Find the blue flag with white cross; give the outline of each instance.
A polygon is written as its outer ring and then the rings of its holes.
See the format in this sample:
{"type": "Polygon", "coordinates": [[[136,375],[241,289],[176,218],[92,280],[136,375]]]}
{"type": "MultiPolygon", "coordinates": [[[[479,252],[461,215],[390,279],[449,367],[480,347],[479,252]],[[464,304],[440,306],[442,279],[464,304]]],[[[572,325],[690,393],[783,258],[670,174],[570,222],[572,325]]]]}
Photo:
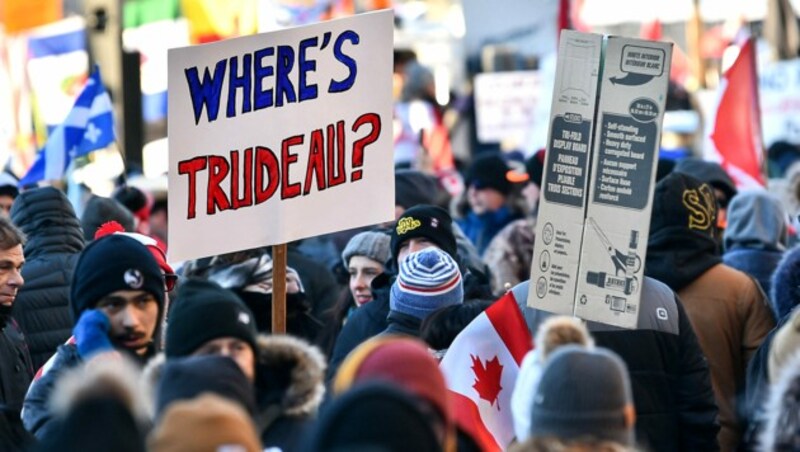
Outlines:
{"type": "Polygon", "coordinates": [[[63,178],[70,163],[74,158],[86,155],[93,151],[107,146],[116,140],[114,125],[113,108],[110,98],[101,80],[99,68],[95,66],[86,84],[63,123],[57,126],[50,134],[43,149],[39,153],[37,159],[19,183],[20,187],[44,180],[57,180],[63,178]]]}

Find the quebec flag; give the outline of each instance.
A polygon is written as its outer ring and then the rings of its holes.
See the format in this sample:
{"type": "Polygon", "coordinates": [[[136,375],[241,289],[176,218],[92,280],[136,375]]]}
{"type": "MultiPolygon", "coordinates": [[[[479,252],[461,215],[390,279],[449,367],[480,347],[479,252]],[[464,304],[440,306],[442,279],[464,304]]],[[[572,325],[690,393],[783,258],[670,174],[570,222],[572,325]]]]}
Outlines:
{"type": "Polygon", "coordinates": [[[39,152],[37,159],[18,185],[23,186],[43,180],[55,180],[63,178],[72,159],[86,155],[92,151],[103,148],[115,141],[113,109],[109,96],[101,80],[99,69],[95,64],[93,71],[63,123],[57,126],[49,136],[42,151],[39,152]]]}

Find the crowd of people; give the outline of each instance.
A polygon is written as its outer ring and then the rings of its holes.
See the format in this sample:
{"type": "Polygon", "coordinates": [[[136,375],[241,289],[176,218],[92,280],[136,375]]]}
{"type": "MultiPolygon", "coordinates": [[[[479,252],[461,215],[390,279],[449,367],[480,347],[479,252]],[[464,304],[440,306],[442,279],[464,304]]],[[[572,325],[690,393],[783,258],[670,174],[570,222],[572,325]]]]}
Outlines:
{"type": "Polygon", "coordinates": [[[154,195],[133,186],[120,186],[111,197],[90,197],[79,219],[64,192],[52,186],[8,191],[12,206],[0,220],[1,407],[0,438],[3,450],[225,450],[359,450],[483,450],[480,435],[457,414],[438,364],[459,332],[506,292],[513,292],[535,341],[521,368],[511,398],[515,439],[509,448],[522,451],[589,450],[791,450],[797,442],[796,390],[800,367],[796,351],[800,338],[800,253],[785,202],[765,191],[737,192],[729,177],[714,163],[686,159],[660,175],[655,191],[638,326],[631,330],[555,315],[526,305],[537,212],[537,188],[541,184],[544,151],[522,162],[510,162],[504,154],[485,153],[466,168],[463,198],[450,197],[435,177],[415,169],[396,170],[396,221],[291,243],[286,274],[287,334],[272,334],[272,261],[268,247],[177,263],[167,261],[167,236],[148,228],[154,195]]]}
{"type": "MultiPolygon", "coordinates": [[[[169,262],[165,199],[132,184],[121,184],[110,197],[91,196],[77,213],[63,191],[50,185],[19,191],[13,178],[0,179],[0,450],[127,451],[307,451],[366,450],[485,451],[485,433],[458,414],[439,364],[458,334],[505,293],[512,293],[534,341],[513,387],[509,406],[515,439],[507,448],[517,451],[679,451],[794,450],[800,447],[800,308],[800,256],[795,219],[800,206],[800,150],[783,151],[775,163],[790,186],[776,195],[765,190],[740,192],[719,164],[692,158],[659,161],[637,325],[631,330],[557,315],[527,305],[545,150],[524,159],[502,152],[478,152],[467,167],[458,170],[449,149],[435,135],[409,140],[395,171],[395,219],[386,223],[289,243],[286,276],[286,334],[272,334],[273,263],[269,246],[182,262],[169,262]],[[418,163],[419,146],[434,151],[425,165],[418,163]]],[[[403,100],[410,105],[426,99],[424,70],[419,86],[407,84],[403,100]]],[[[440,134],[441,118],[431,111],[431,129],[440,134]]],[[[225,240],[222,234],[197,240],[225,240]]]]}

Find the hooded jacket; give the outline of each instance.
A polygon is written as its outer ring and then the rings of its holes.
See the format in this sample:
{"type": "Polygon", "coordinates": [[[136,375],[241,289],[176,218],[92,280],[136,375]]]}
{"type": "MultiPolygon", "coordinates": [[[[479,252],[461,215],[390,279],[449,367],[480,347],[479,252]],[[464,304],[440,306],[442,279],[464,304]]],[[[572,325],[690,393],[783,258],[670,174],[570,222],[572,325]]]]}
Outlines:
{"type": "Polygon", "coordinates": [[[700,345],[710,364],[712,384],[719,409],[721,426],[719,440],[722,450],[735,450],[742,435],[742,427],[737,420],[736,401],[744,393],[746,369],[751,358],[775,323],[765,295],[755,280],[747,275],[721,263],[715,238],[717,206],[711,187],[685,174],[672,173],[657,184],[655,192],[645,271],[646,275],[661,280],[677,293],[695,330],[700,345]]]}
{"type": "Polygon", "coordinates": [[[69,306],[69,290],[75,265],[79,254],[84,247],[84,241],[79,220],[65,195],[58,189],[51,187],[43,187],[21,193],[16,199],[11,210],[11,219],[26,235],[28,240],[24,247],[26,263],[21,272],[25,282],[19,291],[15,301],[13,315],[26,335],[34,368],[38,369],[55,352],[57,347],[69,338],[73,324],[69,306]]]}
{"type": "MultiPolygon", "coordinates": [[[[317,348],[300,339],[289,336],[273,335],[259,335],[256,341],[256,377],[255,384],[256,406],[255,422],[265,448],[277,448],[284,451],[298,450],[306,432],[323,399],[325,391],[324,381],[325,367],[324,357],[317,348]]],[[[157,385],[166,357],[161,353],[149,363],[145,370],[146,381],[154,389],[157,385]]],[[[151,395],[156,392],[151,389],[151,395]]]]}
{"type": "MultiPolygon", "coordinates": [[[[635,329],[629,330],[594,322],[587,322],[587,327],[598,346],[610,349],[618,354],[625,362],[630,374],[636,413],[636,441],[646,449],[656,451],[708,451],[719,450],[716,437],[719,429],[716,406],[709,378],[709,366],[697,342],[697,338],[678,298],[667,286],[651,278],[643,280],[638,323],[635,329]]],[[[527,305],[529,281],[524,281],[512,289],[512,294],[520,307],[530,331],[537,332],[541,324],[554,315],[527,305]]]]}
{"type": "Polygon", "coordinates": [[[764,191],[751,191],[738,194],[732,201],[728,208],[727,226],[724,233],[724,246],[723,263],[754,277],[758,281],[765,293],[769,294],[771,289],[771,275],[778,265],[786,247],[788,234],[785,211],[776,198],[764,191]]]}

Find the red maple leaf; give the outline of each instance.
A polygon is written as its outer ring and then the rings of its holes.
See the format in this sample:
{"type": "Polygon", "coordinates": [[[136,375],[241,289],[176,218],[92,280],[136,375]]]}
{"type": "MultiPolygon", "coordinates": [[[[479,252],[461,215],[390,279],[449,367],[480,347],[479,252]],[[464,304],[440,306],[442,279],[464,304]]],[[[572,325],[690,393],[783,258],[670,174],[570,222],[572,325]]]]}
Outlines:
{"type": "Polygon", "coordinates": [[[497,356],[483,364],[480,358],[470,354],[473,364],[471,368],[475,375],[475,381],[472,387],[475,389],[481,399],[488,401],[493,406],[497,401],[497,409],[500,410],[498,399],[498,395],[502,389],[501,382],[501,378],[504,366],[500,364],[497,356]]]}

